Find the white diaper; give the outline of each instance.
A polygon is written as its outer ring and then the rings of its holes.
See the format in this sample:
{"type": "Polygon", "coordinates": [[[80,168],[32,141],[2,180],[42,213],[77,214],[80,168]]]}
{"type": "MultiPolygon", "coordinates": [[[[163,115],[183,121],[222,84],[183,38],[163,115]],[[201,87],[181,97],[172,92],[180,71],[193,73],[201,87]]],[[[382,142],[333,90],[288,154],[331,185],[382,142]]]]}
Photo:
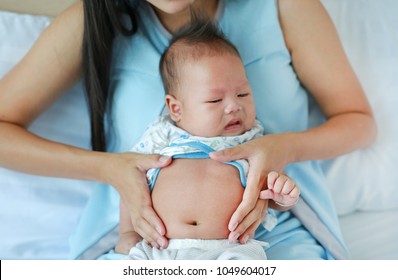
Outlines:
{"type": "Polygon", "coordinates": [[[140,242],[130,250],[129,254],[125,259],[138,260],[218,260],[260,260],[267,259],[263,248],[268,246],[268,243],[259,241],[252,239],[248,240],[246,244],[235,243],[231,243],[226,239],[214,240],[192,239],[170,239],[167,249],[159,249],[152,247],[144,241],[140,242]]]}

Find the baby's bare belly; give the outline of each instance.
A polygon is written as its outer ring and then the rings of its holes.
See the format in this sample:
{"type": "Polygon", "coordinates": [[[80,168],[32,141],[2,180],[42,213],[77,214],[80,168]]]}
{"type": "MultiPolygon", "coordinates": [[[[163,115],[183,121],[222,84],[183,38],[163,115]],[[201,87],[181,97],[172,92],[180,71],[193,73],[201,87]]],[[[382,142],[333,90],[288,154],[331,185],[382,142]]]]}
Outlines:
{"type": "Polygon", "coordinates": [[[241,201],[244,189],[241,184],[238,172],[235,167],[209,159],[176,159],[169,167],[163,168],[160,172],[153,191],[152,196],[153,207],[164,223],[167,231],[166,236],[169,238],[184,238],[217,239],[227,238],[229,233],[228,226],[229,221],[233,213],[241,201]]]}

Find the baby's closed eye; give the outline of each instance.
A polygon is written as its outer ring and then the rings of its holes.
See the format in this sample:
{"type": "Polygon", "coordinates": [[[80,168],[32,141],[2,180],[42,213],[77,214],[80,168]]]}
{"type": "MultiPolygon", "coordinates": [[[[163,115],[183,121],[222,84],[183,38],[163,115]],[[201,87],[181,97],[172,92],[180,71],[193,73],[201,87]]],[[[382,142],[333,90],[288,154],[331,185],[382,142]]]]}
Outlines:
{"type": "Polygon", "coordinates": [[[218,103],[222,101],[222,99],[213,99],[215,100],[210,100],[205,103],[218,103]]]}

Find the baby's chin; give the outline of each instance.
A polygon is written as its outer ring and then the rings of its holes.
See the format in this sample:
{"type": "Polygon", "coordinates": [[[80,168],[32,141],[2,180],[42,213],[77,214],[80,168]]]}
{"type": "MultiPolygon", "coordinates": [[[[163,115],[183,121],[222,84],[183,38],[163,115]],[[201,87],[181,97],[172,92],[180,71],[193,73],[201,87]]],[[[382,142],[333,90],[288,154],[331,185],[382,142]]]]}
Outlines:
{"type": "Polygon", "coordinates": [[[243,134],[249,130],[250,129],[243,129],[243,128],[239,130],[230,131],[232,130],[224,130],[221,134],[220,132],[219,136],[230,137],[235,136],[239,136],[243,134]]]}
{"type": "Polygon", "coordinates": [[[204,133],[202,130],[202,133],[189,132],[191,135],[196,136],[208,138],[219,137],[228,137],[239,136],[250,130],[250,129],[251,128],[247,129],[242,126],[241,128],[237,129],[220,129],[220,130],[204,133]]]}

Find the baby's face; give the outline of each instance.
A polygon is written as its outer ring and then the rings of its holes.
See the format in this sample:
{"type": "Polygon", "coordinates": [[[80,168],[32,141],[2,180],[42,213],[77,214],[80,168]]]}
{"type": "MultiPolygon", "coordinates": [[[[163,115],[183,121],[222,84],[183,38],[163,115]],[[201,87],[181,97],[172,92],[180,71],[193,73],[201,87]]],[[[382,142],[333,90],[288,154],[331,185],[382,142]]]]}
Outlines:
{"type": "Polygon", "coordinates": [[[250,86],[245,73],[244,67],[241,61],[238,57],[231,54],[225,54],[208,57],[204,57],[195,61],[187,61],[179,71],[179,82],[175,96],[177,100],[177,107],[168,109],[172,111],[172,116],[177,125],[188,132],[193,135],[206,137],[239,135],[251,129],[255,120],[255,106],[250,86]],[[175,109],[177,109],[177,114],[174,114],[175,109]]]}

